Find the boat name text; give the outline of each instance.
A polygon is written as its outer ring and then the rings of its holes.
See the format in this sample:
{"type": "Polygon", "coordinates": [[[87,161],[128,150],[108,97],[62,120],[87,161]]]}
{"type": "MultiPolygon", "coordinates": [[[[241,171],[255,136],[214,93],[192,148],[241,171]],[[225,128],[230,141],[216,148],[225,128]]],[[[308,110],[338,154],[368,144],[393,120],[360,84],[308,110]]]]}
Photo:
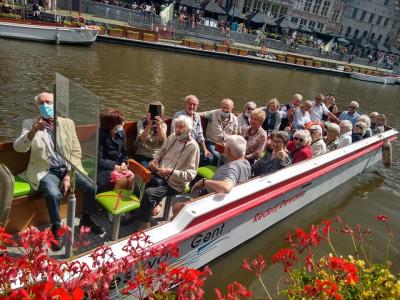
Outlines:
{"type": "Polygon", "coordinates": [[[191,247],[194,248],[198,247],[200,244],[205,243],[216,238],[221,235],[224,227],[225,223],[222,223],[222,225],[212,230],[208,231],[204,233],[201,233],[194,237],[191,243],[191,247]]]}

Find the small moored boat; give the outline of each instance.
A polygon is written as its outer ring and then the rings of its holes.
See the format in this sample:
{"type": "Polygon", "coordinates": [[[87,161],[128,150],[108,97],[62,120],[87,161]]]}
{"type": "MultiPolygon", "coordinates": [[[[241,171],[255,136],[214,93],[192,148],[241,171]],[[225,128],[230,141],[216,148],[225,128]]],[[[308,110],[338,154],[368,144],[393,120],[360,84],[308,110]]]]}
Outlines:
{"type": "Polygon", "coordinates": [[[0,37],[45,42],[60,44],[68,44],[91,45],[96,39],[99,31],[98,28],[93,28],[85,26],[79,27],[64,26],[64,25],[60,23],[34,22],[22,20],[6,19],[0,18],[0,37]]]}
{"type": "Polygon", "coordinates": [[[381,76],[371,75],[354,72],[352,72],[350,76],[354,79],[371,82],[383,84],[396,84],[397,79],[396,77],[386,76],[381,76]]]}

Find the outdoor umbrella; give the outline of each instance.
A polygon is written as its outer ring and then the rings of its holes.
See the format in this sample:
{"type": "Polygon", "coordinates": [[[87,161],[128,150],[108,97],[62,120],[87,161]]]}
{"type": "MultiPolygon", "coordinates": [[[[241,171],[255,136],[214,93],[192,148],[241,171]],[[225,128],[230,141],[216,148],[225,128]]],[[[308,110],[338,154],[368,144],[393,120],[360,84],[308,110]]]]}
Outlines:
{"type": "Polygon", "coordinates": [[[194,0],[181,0],[180,3],[182,5],[190,7],[197,9],[200,9],[201,8],[201,4],[198,2],[194,0]]]}
{"type": "Polygon", "coordinates": [[[298,25],[288,20],[284,17],[282,17],[277,20],[276,21],[279,27],[284,28],[288,28],[293,30],[297,30],[298,29],[298,25]]]}
{"type": "Polygon", "coordinates": [[[228,13],[231,17],[242,18],[240,19],[245,19],[245,15],[241,13],[239,9],[235,7],[231,7],[228,13]]]}
{"type": "Polygon", "coordinates": [[[208,12],[217,14],[221,14],[225,15],[226,14],[225,10],[224,10],[213,0],[207,1],[204,7],[204,10],[208,12]]]}
{"type": "Polygon", "coordinates": [[[257,23],[265,23],[268,25],[272,25],[272,26],[276,25],[276,24],[272,18],[263,12],[261,11],[259,11],[251,17],[250,21],[257,23]]]}

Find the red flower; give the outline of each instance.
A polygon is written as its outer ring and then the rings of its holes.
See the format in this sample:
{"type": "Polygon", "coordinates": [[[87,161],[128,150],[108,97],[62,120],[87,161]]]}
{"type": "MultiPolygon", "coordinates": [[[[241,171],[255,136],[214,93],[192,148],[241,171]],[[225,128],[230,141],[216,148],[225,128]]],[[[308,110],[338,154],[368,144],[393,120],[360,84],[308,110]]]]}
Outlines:
{"type": "Polygon", "coordinates": [[[322,223],[324,226],[322,229],[322,233],[326,235],[328,235],[329,232],[332,231],[332,226],[331,228],[332,221],[330,220],[323,220],[322,223]]]}
{"type": "Polygon", "coordinates": [[[242,299],[242,297],[250,299],[253,295],[252,292],[248,290],[248,289],[238,282],[234,281],[233,283],[228,285],[227,287],[228,291],[225,297],[217,287],[215,290],[217,297],[218,300],[237,300],[242,299]]]}
{"type": "Polygon", "coordinates": [[[249,271],[253,272],[256,277],[262,276],[261,275],[266,266],[266,263],[264,258],[262,255],[258,255],[258,257],[252,260],[250,264],[249,263],[245,258],[242,264],[242,268],[249,271]]]}
{"type": "Polygon", "coordinates": [[[388,218],[386,215],[379,215],[375,217],[380,221],[385,222],[387,222],[388,218]]]}
{"type": "Polygon", "coordinates": [[[293,265],[293,261],[298,260],[297,256],[295,254],[294,250],[290,248],[282,248],[275,253],[272,258],[273,263],[281,262],[283,264],[285,273],[286,272],[290,271],[289,270],[293,265]]]}

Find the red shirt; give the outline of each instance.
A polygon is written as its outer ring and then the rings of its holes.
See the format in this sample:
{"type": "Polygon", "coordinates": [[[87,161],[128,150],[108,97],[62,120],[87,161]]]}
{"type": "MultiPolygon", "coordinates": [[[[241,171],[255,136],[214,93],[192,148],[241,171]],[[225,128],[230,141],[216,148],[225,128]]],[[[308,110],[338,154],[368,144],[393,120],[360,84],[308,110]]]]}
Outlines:
{"type": "Polygon", "coordinates": [[[310,146],[308,145],[303,146],[302,148],[296,149],[295,142],[293,141],[289,141],[287,145],[287,150],[291,153],[292,159],[292,164],[308,159],[312,157],[312,152],[310,146]]]}

